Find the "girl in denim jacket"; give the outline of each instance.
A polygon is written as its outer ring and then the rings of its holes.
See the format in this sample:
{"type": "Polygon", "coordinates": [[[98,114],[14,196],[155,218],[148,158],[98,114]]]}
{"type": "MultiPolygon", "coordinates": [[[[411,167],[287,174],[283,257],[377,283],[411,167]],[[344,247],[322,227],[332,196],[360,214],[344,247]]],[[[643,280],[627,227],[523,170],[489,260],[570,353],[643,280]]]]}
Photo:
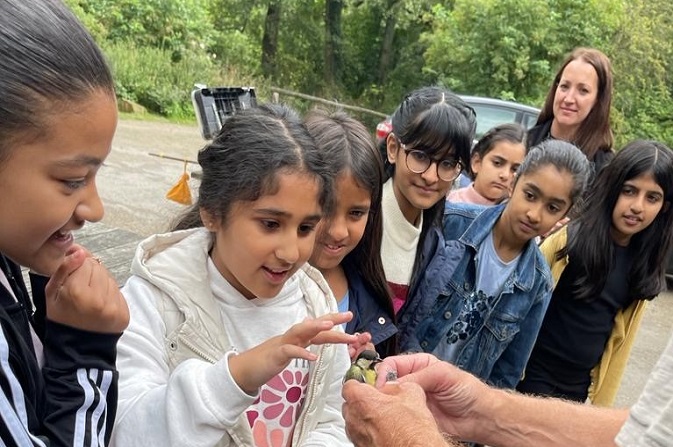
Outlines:
{"type": "Polygon", "coordinates": [[[566,215],[585,188],[590,171],[589,162],[579,149],[566,142],[549,140],[532,149],[519,169],[510,200],[505,204],[489,207],[467,204],[447,204],[444,219],[444,235],[436,234],[433,243],[425,246],[427,267],[406,308],[402,309],[400,318],[401,346],[403,351],[425,351],[465,369],[493,385],[504,388],[512,388],[519,382],[551,296],[552,285],[550,271],[534,239],[547,231],[561,218],[566,215]]]}
{"type": "Polygon", "coordinates": [[[329,165],[336,174],[335,191],[335,205],[330,216],[320,223],[313,252],[309,262],[322,273],[336,297],[340,311],[352,311],[353,319],[344,326],[347,333],[359,333],[361,337],[356,344],[351,346],[350,355],[354,357],[366,346],[377,351],[383,357],[395,354],[397,349],[395,317],[381,259],[383,163],[369,132],[361,123],[341,111],[330,115],[322,111],[314,111],[306,119],[306,125],[329,165]]]}

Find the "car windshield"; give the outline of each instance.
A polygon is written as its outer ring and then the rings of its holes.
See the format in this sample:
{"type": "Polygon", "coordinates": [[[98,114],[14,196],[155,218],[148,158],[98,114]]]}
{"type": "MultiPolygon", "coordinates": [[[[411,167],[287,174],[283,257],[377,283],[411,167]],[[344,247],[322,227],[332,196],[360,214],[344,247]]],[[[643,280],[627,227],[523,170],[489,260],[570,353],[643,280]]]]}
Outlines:
{"type": "Polygon", "coordinates": [[[490,129],[500,124],[516,122],[516,112],[512,110],[481,105],[473,105],[477,118],[476,138],[479,138],[490,129]]]}

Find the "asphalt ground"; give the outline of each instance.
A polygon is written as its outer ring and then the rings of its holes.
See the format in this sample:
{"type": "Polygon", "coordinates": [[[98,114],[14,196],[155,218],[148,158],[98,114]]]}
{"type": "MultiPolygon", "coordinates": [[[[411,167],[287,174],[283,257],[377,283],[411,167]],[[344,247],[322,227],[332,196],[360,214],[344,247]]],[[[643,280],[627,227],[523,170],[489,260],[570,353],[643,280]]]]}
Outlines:
{"type": "MultiPolygon", "coordinates": [[[[151,152],[184,160],[196,160],[198,150],[207,143],[201,136],[196,125],[190,126],[150,121],[120,120],[113,143],[113,149],[98,177],[97,182],[100,194],[106,206],[106,214],[103,221],[106,225],[145,236],[158,232],[167,231],[175,218],[186,210],[186,206],[167,200],[164,195],[179,179],[183,171],[184,162],[151,156],[151,152]]],[[[663,293],[648,306],[629,361],[617,400],[616,406],[629,406],[637,399],[654,364],[665,347],[673,327],[673,293],[663,293]]],[[[187,168],[189,173],[199,173],[198,165],[188,164],[187,168]]],[[[195,198],[198,180],[190,179],[190,185],[195,198]]]]}

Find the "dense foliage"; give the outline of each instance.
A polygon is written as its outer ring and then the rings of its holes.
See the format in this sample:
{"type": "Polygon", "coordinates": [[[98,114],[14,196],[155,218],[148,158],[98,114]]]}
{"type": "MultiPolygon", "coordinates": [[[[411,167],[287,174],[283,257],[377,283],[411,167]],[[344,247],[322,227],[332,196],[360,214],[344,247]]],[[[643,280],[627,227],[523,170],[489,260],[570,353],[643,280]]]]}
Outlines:
{"type": "MultiPolygon", "coordinates": [[[[194,116],[188,94],[195,83],[214,85],[255,85],[259,99],[269,99],[272,85],[388,113],[408,91],[424,84],[442,83],[460,93],[491,96],[540,106],[560,61],[576,46],[599,47],[612,59],[615,77],[613,121],[618,146],[635,137],[660,139],[673,146],[673,3],[667,0],[446,0],[442,2],[415,0],[66,0],[102,45],[114,68],[120,96],[139,102],[156,113],[176,117],[194,116]]],[[[361,114],[360,118],[372,126],[378,119],[361,114]]]]}

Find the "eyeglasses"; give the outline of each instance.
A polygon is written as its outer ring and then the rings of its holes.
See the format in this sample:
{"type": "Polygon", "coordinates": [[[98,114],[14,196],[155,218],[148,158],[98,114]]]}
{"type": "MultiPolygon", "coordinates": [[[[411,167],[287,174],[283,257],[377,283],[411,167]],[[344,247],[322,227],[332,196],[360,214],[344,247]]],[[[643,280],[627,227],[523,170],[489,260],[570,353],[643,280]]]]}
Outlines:
{"type": "Polygon", "coordinates": [[[436,164],[437,176],[442,180],[448,182],[454,181],[460,174],[463,168],[461,163],[453,157],[440,160],[431,159],[424,151],[406,149],[403,143],[400,143],[406,155],[405,161],[407,168],[412,172],[418,174],[422,174],[426,172],[434,162],[436,164]]]}

